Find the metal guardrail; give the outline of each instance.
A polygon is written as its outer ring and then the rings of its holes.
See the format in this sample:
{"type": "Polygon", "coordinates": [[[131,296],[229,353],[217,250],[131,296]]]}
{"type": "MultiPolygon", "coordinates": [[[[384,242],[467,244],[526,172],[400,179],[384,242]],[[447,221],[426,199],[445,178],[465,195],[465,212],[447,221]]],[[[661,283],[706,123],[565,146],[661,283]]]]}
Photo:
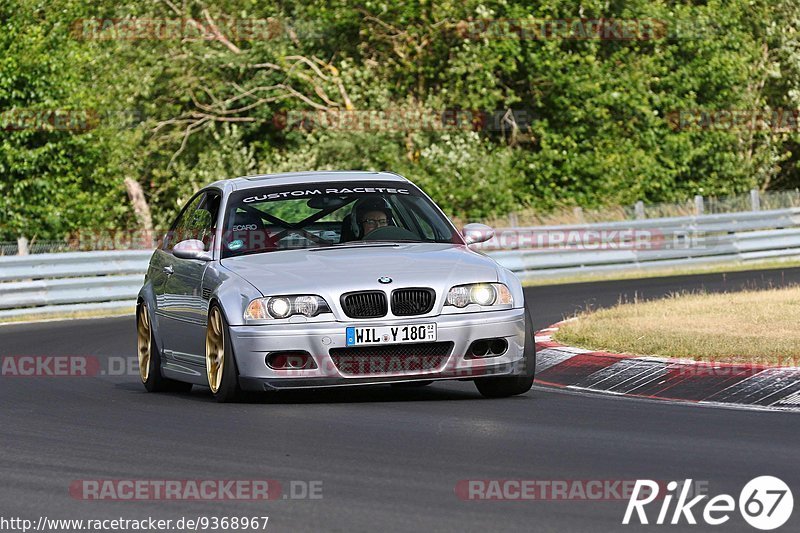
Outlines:
{"type": "MultiPolygon", "coordinates": [[[[738,261],[745,262],[759,259],[800,257],[800,208],[780,210],[588,224],[497,229],[494,239],[472,247],[486,253],[525,280],[580,274],[738,261]]],[[[130,251],[75,252],[0,257],[0,318],[30,315],[42,316],[77,311],[91,311],[133,307],[152,251],[130,251]]]]}
{"type": "Polygon", "coordinates": [[[0,257],[0,318],[17,317],[29,315],[44,316],[69,312],[92,311],[132,307],[142,283],[152,251],[137,251],[72,252],[0,257]]]}
{"type": "Polygon", "coordinates": [[[776,210],[588,224],[499,229],[492,240],[473,247],[483,251],[514,272],[523,280],[541,279],[579,274],[733,262],[800,257],[800,208],[776,210]]]}

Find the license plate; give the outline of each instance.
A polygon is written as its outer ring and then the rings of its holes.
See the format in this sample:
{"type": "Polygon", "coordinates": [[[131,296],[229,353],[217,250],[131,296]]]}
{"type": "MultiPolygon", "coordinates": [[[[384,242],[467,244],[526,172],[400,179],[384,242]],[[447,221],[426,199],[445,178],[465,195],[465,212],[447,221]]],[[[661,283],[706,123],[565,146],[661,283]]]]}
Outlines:
{"type": "Polygon", "coordinates": [[[437,337],[437,329],[435,323],[424,324],[368,327],[346,327],[346,346],[394,344],[436,341],[437,337]]]}

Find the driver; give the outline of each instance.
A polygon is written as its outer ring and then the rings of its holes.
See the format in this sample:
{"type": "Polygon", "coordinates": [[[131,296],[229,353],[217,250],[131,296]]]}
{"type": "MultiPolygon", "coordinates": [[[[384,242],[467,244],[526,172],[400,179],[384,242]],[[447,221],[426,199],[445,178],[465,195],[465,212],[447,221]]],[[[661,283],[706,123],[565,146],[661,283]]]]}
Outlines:
{"type": "Polygon", "coordinates": [[[364,216],[361,220],[361,224],[364,236],[366,236],[374,230],[388,225],[388,216],[384,211],[376,210],[370,210],[364,214],[364,216]]]}
{"type": "Polygon", "coordinates": [[[352,220],[354,227],[354,233],[357,238],[362,239],[370,233],[381,227],[393,225],[391,209],[383,198],[376,197],[359,200],[355,205],[353,209],[353,216],[352,220]]]}

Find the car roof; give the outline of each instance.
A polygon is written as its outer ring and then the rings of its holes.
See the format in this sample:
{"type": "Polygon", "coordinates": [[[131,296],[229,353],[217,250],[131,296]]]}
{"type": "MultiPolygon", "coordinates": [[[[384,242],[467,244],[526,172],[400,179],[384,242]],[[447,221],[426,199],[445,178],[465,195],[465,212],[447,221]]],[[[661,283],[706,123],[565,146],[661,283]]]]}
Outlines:
{"type": "Polygon", "coordinates": [[[389,172],[365,171],[308,171],[304,172],[298,172],[274,174],[265,174],[244,176],[226,180],[220,180],[208,186],[215,187],[225,190],[226,186],[234,190],[242,190],[260,188],[266,186],[273,186],[290,185],[294,183],[313,183],[361,181],[395,181],[401,183],[411,183],[407,179],[397,174],[389,172]]]}

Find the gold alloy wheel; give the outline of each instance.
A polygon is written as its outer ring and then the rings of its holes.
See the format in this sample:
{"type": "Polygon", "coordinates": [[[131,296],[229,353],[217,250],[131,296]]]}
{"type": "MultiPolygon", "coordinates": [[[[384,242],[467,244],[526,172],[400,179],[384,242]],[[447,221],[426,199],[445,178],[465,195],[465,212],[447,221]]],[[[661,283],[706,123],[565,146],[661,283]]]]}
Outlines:
{"type": "Polygon", "coordinates": [[[140,377],[143,383],[147,382],[149,376],[149,372],[152,344],[151,326],[146,304],[142,303],[139,308],[137,324],[137,342],[140,377]]]}
{"type": "Polygon", "coordinates": [[[206,365],[208,384],[214,394],[219,390],[221,384],[223,373],[225,345],[224,344],[224,332],[221,312],[218,307],[213,307],[210,311],[206,339],[206,365]]]}

